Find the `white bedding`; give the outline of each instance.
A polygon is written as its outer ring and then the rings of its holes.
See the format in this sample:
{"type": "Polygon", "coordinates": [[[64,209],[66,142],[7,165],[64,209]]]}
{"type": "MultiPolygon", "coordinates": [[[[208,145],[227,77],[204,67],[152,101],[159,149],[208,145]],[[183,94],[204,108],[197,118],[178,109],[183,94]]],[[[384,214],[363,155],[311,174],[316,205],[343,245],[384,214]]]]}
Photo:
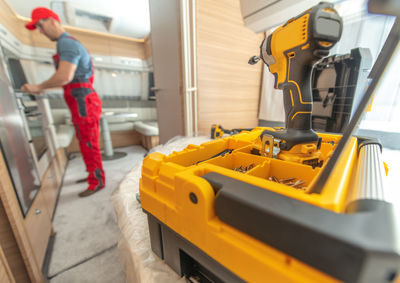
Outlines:
{"type": "MultiPolygon", "coordinates": [[[[186,282],[184,278],[180,278],[174,271],[152,252],[151,248],[147,222],[147,218],[136,199],[136,194],[139,189],[139,181],[142,163],[135,166],[126,176],[119,186],[113,193],[111,197],[111,202],[113,203],[121,233],[118,248],[122,265],[126,275],[126,282],[144,282],[148,283],[157,282],[161,282],[165,283],[172,282],[186,282]]],[[[200,144],[210,140],[208,137],[176,137],[164,145],[160,145],[152,149],[151,152],[160,152],[167,155],[175,151],[179,151],[183,149],[189,144],[200,144]]]]}

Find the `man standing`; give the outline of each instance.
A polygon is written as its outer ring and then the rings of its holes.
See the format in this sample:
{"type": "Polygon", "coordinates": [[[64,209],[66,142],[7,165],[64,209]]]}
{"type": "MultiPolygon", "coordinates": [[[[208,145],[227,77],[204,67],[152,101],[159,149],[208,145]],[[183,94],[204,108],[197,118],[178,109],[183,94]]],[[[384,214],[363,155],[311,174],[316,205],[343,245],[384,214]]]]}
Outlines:
{"type": "Polygon", "coordinates": [[[39,29],[39,31],[52,41],[57,41],[57,54],[53,58],[56,68],[55,74],[47,80],[38,85],[30,84],[25,84],[22,88],[23,91],[34,94],[39,94],[46,89],[58,87],[63,87],[64,91],[64,98],[70,110],[77,138],[78,138],[81,152],[86,166],[86,169],[89,174],[87,180],[89,185],[87,189],[79,194],[80,197],[88,196],[105,187],[105,176],[102,165],[102,161],[99,146],[99,120],[102,112],[101,107],[102,103],[98,95],[93,88],[94,71],[89,53],[82,44],[72,37],[67,34],[61,24],[58,15],[47,8],[39,7],[32,11],[32,21],[26,24],[26,28],[30,30],[39,29]]]}

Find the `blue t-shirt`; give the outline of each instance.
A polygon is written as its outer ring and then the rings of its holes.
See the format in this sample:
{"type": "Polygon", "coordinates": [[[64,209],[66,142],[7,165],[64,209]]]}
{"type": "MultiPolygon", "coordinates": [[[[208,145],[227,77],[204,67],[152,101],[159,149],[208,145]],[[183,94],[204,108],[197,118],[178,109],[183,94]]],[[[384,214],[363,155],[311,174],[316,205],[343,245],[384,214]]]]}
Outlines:
{"type": "Polygon", "coordinates": [[[89,54],[85,47],[78,41],[72,38],[65,31],[59,38],[57,42],[57,53],[61,61],[66,61],[71,63],[77,66],[77,68],[74,76],[73,81],[80,81],[89,79],[92,75],[93,72],[92,67],[91,59],[89,54]]]}

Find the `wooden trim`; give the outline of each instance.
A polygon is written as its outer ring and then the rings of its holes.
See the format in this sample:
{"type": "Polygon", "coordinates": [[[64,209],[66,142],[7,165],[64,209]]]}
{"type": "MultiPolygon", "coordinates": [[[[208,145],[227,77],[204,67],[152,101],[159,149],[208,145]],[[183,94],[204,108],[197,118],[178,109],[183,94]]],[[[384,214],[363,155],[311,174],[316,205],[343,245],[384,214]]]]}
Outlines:
{"type": "Polygon", "coordinates": [[[9,175],[2,153],[0,151],[0,198],[5,210],[11,226],[27,270],[30,278],[32,282],[44,282],[44,280],[41,269],[36,260],[32,246],[27,234],[23,218],[9,175]]]}
{"type": "Polygon", "coordinates": [[[24,44],[32,44],[31,42],[30,35],[27,29],[26,29],[22,26],[20,26],[20,23],[16,16],[15,12],[9,5],[6,0],[0,0],[0,21],[5,28],[12,34],[16,37],[24,44]]]}
{"type": "Polygon", "coordinates": [[[9,220],[3,205],[0,201],[0,245],[1,247],[14,278],[18,282],[28,282],[30,281],[28,273],[25,264],[18,246],[9,220]]]}
{"type": "Polygon", "coordinates": [[[144,57],[145,59],[152,58],[152,39],[150,35],[150,34],[146,36],[144,40],[144,51],[145,55],[144,57]]]}
{"type": "Polygon", "coordinates": [[[144,40],[145,43],[146,41],[151,39],[150,34],[150,33],[146,35],[143,40],[144,40]]]}
{"type": "MultiPolygon", "coordinates": [[[[93,55],[117,56],[135,58],[146,59],[145,52],[144,39],[132,38],[124,36],[116,35],[109,33],[95,31],[69,26],[64,26],[67,32],[78,39],[88,50],[93,55]]],[[[0,21],[6,29],[22,42],[23,44],[36,47],[55,49],[55,42],[52,42],[36,30],[34,31],[28,31],[24,26],[31,19],[20,16],[15,13],[6,0],[0,0],[0,21]]]]}
{"type": "Polygon", "coordinates": [[[15,282],[15,280],[12,272],[9,265],[6,257],[3,251],[3,249],[0,245],[0,282],[5,282],[5,279],[8,279],[8,282],[15,282]]]}
{"type": "MultiPolygon", "coordinates": [[[[91,30],[86,29],[67,25],[62,25],[66,30],[74,32],[86,33],[89,34],[103,37],[107,37],[113,39],[123,40],[132,42],[136,42],[143,43],[144,41],[144,37],[143,39],[127,37],[128,36],[123,36],[109,33],[91,30]]],[[[25,24],[31,21],[31,19],[18,15],[16,15],[17,19],[21,21],[25,24]]]]}
{"type": "MultiPolygon", "coordinates": [[[[93,31],[77,27],[75,27],[67,25],[63,25],[63,27],[67,29],[72,31],[85,32],[101,36],[111,37],[112,38],[130,41],[135,42],[139,42],[143,43],[145,40],[149,35],[142,39],[123,36],[106,33],[103,32],[93,31]]],[[[7,7],[10,11],[17,19],[26,23],[30,22],[31,20],[30,18],[24,17],[18,14],[10,5],[7,1],[8,0],[4,0],[4,2],[7,7]]]]}
{"type": "Polygon", "coordinates": [[[46,205],[50,219],[52,218],[61,186],[63,177],[67,163],[67,159],[65,155],[65,148],[59,148],[56,153],[51,162],[49,167],[46,171],[42,178],[40,191],[42,191],[46,201],[46,205]]]}
{"type": "Polygon", "coordinates": [[[20,16],[16,13],[16,12],[11,6],[8,2],[9,1],[4,1],[5,4],[7,9],[9,9],[12,14],[16,17],[20,16]]]}
{"type": "Polygon", "coordinates": [[[149,136],[141,135],[141,142],[142,146],[148,150],[149,150],[158,145],[159,145],[159,136],[149,136]]]}
{"type": "MultiPolygon", "coordinates": [[[[140,138],[141,134],[134,130],[130,131],[115,131],[110,133],[113,145],[114,148],[123,147],[134,145],[139,145],[141,142],[140,138]]],[[[100,139],[100,146],[103,146],[102,139],[100,139]]]]}
{"type": "MultiPolygon", "coordinates": [[[[44,188],[45,184],[44,183],[41,188],[38,192],[33,202],[31,207],[26,215],[24,223],[30,239],[36,260],[41,267],[44,259],[52,229],[51,218],[49,214],[48,207],[48,201],[45,196],[46,192],[44,188]]],[[[55,175],[44,174],[47,176],[51,177],[51,180],[44,180],[45,183],[50,181],[49,186],[52,188],[56,187],[55,179],[55,175]]],[[[53,166],[48,168],[47,172],[52,172],[53,166]]],[[[51,199],[52,202],[55,203],[55,199],[51,199]]]]}

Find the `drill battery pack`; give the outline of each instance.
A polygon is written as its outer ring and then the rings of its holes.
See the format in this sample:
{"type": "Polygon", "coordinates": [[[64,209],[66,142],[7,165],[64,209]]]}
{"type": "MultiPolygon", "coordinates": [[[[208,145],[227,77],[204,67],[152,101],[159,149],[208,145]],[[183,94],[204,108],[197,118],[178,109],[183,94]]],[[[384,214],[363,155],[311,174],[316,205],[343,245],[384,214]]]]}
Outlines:
{"type": "Polygon", "coordinates": [[[323,59],[315,65],[313,69],[312,84],[313,105],[312,116],[312,128],[317,131],[339,133],[343,133],[350,121],[361,100],[365,88],[367,84],[367,77],[372,65],[372,56],[369,48],[353,48],[350,53],[341,55],[333,55],[323,59]]]}
{"type": "MultiPolygon", "coordinates": [[[[266,157],[260,142],[260,136],[266,128],[258,128],[198,145],[189,145],[183,150],[167,156],[157,152],[150,154],[144,159],[140,184],[141,207],[147,214],[152,250],[180,275],[193,282],[393,282],[400,271],[399,242],[393,205],[382,198],[384,170],[380,154],[380,146],[375,141],[352,137],[348,142],[322,189],[316,193],[311,189],[324,168],[276,159],[274,155],[266,157]]],[[[321,139],[320,160],[322,165],[329,159],[341,139],[341,135],[317,133],[321,139]]]]}

